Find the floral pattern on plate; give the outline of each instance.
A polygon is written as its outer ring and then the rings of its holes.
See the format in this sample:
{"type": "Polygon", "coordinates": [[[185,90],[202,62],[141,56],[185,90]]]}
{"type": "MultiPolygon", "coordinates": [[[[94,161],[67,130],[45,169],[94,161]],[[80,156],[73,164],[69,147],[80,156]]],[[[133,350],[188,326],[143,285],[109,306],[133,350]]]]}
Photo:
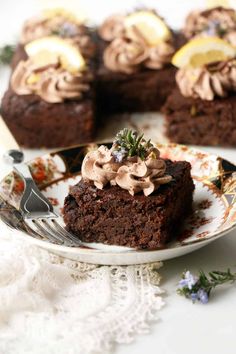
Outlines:
{"type": "MultiPolygon", "coordinates": [[[[146,250],[142,251],[120,247],[95,244],[87,245],[85,249],[67,247],[59,245],[53,245],[43,239],[39,245],[53,251],[72,258],[88,262],[107,264],[127,264],[142,263],[171,258],[190,252],[221,236],[236,227],[236,166],[229,162],[215,155],[202,152],[185,146],[173,144],[157,145],[161,152],[162,157],[174,160],[188,160],[192,166],[192,174],[196,188],[194,195],[194,211],[185,224],[179,239],[168,244],[165,249],[150,251],[146,250]]],[[[88,150],[95,149],[98,145],[92,144],[84,146],[80,146],[58,151],[34,160],[29,163],[33,175],[36,182],[53,204],[56,211],[60,214],[64,199],[68,192],[70,186],[79,181],[81,165],[84,157],[88,150]]],[[[33,238],[30,230],[26,229],[17,210],[17,206],[23,189],[22,181],[15,175],[11,173],[0,183],[1,199],[0,216],[3,221],[12,227],[24,232],[25,236],[33,238]]]]}

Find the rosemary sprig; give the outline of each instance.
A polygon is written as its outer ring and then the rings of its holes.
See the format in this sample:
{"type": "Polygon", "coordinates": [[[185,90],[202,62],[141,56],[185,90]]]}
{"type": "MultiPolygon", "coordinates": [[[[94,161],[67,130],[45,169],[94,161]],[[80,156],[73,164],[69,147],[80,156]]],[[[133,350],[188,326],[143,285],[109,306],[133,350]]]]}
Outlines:
{"type": "Polygon", "coordinates": [[[207,276],[204,271],[200,270],[198,276],[196,276],[187,271],[182,274],[182,278],[179,283],[177,291],[178,294],[190,299],[194,302],[199,301],[204,304],[208,302],[211,292],[216,286],[222,285],[229,282],[232,283],[236,281],[236,273],[232,273],[229,268],[227,271],[215,271],[209,272],[207,276]]]}
{"type": "Polygon", "coordinates": [[[11,61],[15,50],[15,45],[6,45],[0,48],[0,64],[5,65],[10,64],[11,61]]]}
{"type": "Polygon", "coordinates": [[[116,158],[117,162],[121,162],[124,158],[130,157],[137,156],[144,160],[150,150],[153,146],[149,139],[147,142],[143,137],[143,133],[142,135],[138,135],[137,132],[124,128],[126,129],[121,130],[116,136],[113,144],[112,151],[113,156],[116,158]]]}

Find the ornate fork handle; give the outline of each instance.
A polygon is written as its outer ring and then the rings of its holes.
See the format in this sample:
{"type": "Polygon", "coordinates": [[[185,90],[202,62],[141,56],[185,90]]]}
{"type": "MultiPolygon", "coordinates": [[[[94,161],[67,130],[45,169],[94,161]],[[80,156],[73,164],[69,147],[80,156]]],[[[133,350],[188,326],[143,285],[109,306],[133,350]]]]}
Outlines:
{"type": "Polygon", "coordinates": [[[11,148],[4,153],[4,159],[9,163],[14,166],[14,171],[21,176],[24,182],[24,192],[20,204],[20,211],[24,218],[45,217],[53,217],[57,216],[53,211],[53,207],[47,199],[40,191],[36,185],[33,179],[30,171],[28,166],[23,163],[24,159],[24,155],[14,138],[7,127],[3,121],[0,116],[0,122],[1,132],[2,138],[6,140],[6,148],[11,148]]]}
{"type": "MultiPolygon", "coordinates": [[[[65,229],[62,218],[53,211],[53,207],[49,201],[41,192],[38,188],[33,179],[29,167],[23,163],[24,155],[20,148],[0,116],[0,138],[6,142],[5,146],[7,151],[4,155],[5,159],[13,165],[16,173],[20,175],[24,182],[24,191],[20,203],[19,213],[24,222],[24,224],[33,236],[42,240],[46,240],[56,244],[74,247],[81,247],[81,241],[76,237],[65,229]]],[[[10,227],[12,222],[9,222],[7,217],[5,217],[5,221],[10,227]]]]}
{"type": "Polygon", "coordinates": [[[26,164],[20,163],[21,164],[14,165],[14,169],[22,178],[24,182],[24,193],[20,202],[20,210],[25,218],[49,217],[56,216],[53,211],[53,207],[49,201],[44,196],[40,191],[36,185],[33,179],[29,168],[26,164]]]}

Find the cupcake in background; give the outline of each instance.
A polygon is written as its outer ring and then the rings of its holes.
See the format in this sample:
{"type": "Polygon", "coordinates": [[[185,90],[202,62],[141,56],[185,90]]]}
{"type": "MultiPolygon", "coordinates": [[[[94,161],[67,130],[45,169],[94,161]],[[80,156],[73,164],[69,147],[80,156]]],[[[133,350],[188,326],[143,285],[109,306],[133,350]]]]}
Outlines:
{"type": "Polygon", "coordinates": [[[236,13],[235,9],[231,8],[227,8],[222,6],[218,6],[205,10],[195,10],[190,13],[186,18],[184,26],[182,30],[186,38],[189,39],[197,37],[205,37],[209,36],[222,38],[227,41],[232,45],[236,46],[236,13]]]}
{"type": "Polygon", "coordinates": [[[25,49],[25,45],[37,39],[50,36],[56,36],[69,42],[70,44],[75,45],[86,59],[93,57],[95,50],[95,45],[91,37],[91,30],[87,27],[79,16],[63,8],[56,8],[54,9],[46,10],[36,16],[29,19],[24,23],[20,36],[19,42],[12,60],[12,67],[14,68],[20,60],[25,60],[27,56],[25,49]]]}

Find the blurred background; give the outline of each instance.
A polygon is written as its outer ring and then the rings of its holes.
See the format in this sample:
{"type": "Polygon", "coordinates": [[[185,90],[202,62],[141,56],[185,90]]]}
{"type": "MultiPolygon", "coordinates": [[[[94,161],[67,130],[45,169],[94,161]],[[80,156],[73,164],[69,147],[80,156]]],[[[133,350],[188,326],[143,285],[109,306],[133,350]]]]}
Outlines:
{"type": "MultiPolygon", "coordinates": [[[[211,6],[224,5],[236,8],[236,0],[197,0],[193,1],[187,0],[122,0],[62,0],[22,0],[18,1],[12,0],[1,0],[0,4],[1,8],[0,17],[0,46],[17,43],[19,35],[23,22],[27,19],[38,14],[42,10],[46,8],[65,7],[80,14],[81,18],[85,18],[91,24],[97,24],[103,21],[104,18],[113,13],[130,11],[135,8],[144,7],[155,8],[161,16],[165,18],[168,24],[174,29],[181,28],[184,19],[190,10],[211,6]]],[[[8,83],[9,69],[5,67],[0,67],[0,99],[8,83]]]]}
{"type": "Polygon", "coordinates": [[[193,1],[187,0],[118,0],[39,0],[22,0],[18,1],[12,0],[1,0],[0,31],[0,39],[1,43],[6,42],[13,39],[17,39],[17,34],[21,28],[23,21],[28,18],[37,13],[42,9],[52,7],[58,7],[65,6],[75,11],[80,11],[82,16],[89,18],[92,22],[97,23],[101,22],[106,16],[118,11],[128,11],[133,9],[136,7],[142,7],[144,6],[156,8],[162,17],[163,16],[173,28],[179,28],[182,24],[184,18],[191,9],[204,7],[208,4],[214,2],[214,4],[221,3],[236,3],[236,0],[223,0],[219,1],[207,0],[197,0],[193,1]]]}

